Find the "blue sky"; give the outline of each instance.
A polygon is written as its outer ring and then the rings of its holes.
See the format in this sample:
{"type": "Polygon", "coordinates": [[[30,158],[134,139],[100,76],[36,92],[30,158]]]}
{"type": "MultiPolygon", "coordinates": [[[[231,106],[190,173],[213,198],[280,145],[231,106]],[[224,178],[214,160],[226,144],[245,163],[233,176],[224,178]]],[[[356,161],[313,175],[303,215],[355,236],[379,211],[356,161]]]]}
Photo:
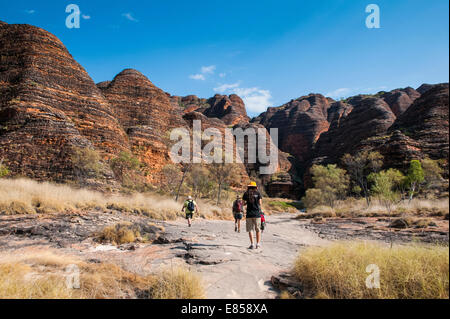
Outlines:
{"type": "Polygon", "coordinates": [[[65,0],[49,1],[12,1],[0,0],[0,20],[10,23],[27,23],[44,28],[60,38],[75,58],[97,82],[111,79],[124,68],[135,68],[145,74],[157,86],[174,95],[194,94],[204,98],[219,93],[227,94],[236,93],[243,97],[250,115],[260,114],[268,106],[277,106],[311,92],[324,94],[337,98],[363,93],[368,93],[408,86],[416,87],[423,83],[449,82],[449,2],[445,0],[324,0],[318,1],[256,0],[159,1],[151,0],[105,1],[65,0]],[[73,3],[79,5],[82,16],[80,29],[68,29],[65,25],[67,5],[73,3]],[[381,29],[367,29],[365,22],[367,15],[364,8],[373,2],[380,7],[381,29]]]}

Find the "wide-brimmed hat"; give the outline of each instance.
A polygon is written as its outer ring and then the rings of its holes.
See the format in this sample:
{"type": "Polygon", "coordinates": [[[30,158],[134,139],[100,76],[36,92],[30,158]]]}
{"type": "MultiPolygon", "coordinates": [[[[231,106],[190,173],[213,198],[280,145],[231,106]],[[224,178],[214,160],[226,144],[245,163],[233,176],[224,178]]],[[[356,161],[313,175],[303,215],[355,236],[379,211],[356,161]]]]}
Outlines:
{"type": "Polygon", "coordinates": [[[252,182],[247,186],[249,187],[253,187],[257,188],[257,186],[256,182],[252,182]]]}

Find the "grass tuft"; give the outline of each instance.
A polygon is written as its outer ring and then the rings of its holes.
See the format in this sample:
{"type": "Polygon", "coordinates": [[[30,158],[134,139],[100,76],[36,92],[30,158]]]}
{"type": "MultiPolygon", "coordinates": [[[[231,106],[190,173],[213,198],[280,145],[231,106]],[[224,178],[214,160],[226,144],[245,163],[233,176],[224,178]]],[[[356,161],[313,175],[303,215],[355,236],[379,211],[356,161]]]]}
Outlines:
{"type": "Polygon", "coordinates": [[[204,294],[200,279],[189,271],[181,268],[170,271],[166,270],[162,275],[153,274],[144,276],[126,271],[114,264],[104,263],[87,263],[75,257],[59,255],[47,251],[45,252],[21,253],[9,254],[5,253],[0,256],[0,299],[111,299],[134,298],[150,298],[179,299],[202,298],[204,294]],[[71,265],[75,265],[79,268],[80,280],[80,289],[74,289],[67,287],[66,282],[67,268],[71,265]]]}
{"type": "Polygon", "coordinates": [[[342,242],[323,247],[312,247],[307,249],[297,258],[294,268],[294,274],[305,288],[305,295],[312,298],[353,299],[363,299],[367,298],[380,299],[449,299],[449,247],[433,246],[398,246],[393,248],[371,243],[358,243],[342,242]],[[366,267],[373,264],[377,265],[380,270],[380,289],[370,289],[366,287],[366,278],[370,274],[366,272],[366,267]]]}
{"type": "Polygon", "coordinates": [[[158,281],[152,287],[150,291],[150,295],[152,299],[204,299],[205,293],[198,276],[190,271],[183,268],[173,268],[162,272],[160,276],[158,276],[158,281]]]}

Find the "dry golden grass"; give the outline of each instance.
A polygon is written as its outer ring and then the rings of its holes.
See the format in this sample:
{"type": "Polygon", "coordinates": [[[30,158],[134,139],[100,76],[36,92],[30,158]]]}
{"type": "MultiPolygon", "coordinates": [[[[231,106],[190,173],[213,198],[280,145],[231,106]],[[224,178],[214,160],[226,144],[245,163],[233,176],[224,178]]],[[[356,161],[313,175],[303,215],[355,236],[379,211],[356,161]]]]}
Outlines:
{"type": "Polygon", "coordinates": [[[449,199],[430,200],[422,199],[414,199],[410,202],[406,200],[395,205],[390,213],[382,206],[375,199],[368,209],[364,199],[358,199],[350,198],[338,202],[336,206],[333,208],[326,206],[319,206],[308,210],[306,214],[302,214],[297,217],[300,219],[306,219],[320,217],[326,218],[337,217],[347,218],[358,217],[399,217],[407,215],[425,217],[445,217],[449,212],[449,199]]]}
{"type": "Polygon", "coordinates": [[[281,292],[279,298],[282,299],[296,299],[293,295],[288,292],[288,291],[285,290],[281,292]]]}
{"type": "Polygon", "coordinates": [[[264,198],[263,201],[263,210],[265,214],[269,215],[273,213],[283,213],[287,212],[290,213],[294,213],[298,212],[299,209],[303,208],[301,204],[298,202],[286,199],[278,198],[264,198]]]}
{"type": "Polygon", "coordinates": [[[97,236],[97,240],[103,243],[108,242],[117,245],[128,243],[134,243],[137,239],[141,237],[139,230],[135,228],[130,224],[122,223],[114,225],[105,227],[97,236]]]}
{"type": "Polygon", "coordinates": [[[378,299],[449,299],[449,248],[438,246],[396,246],[392,248],[371,243],[357,243],[343,242],[324,247],[311,247],[302,252],[295,262],[294,271],[295,276],[301,281],[305,288],[305,292],[309,297],[316,298],[351,299],[371,298],[378,299]],[[369,274],[366,270],[367,265],[376,264],[380,270],[380,289],[370,289],[366,287],[366,279],[369,274]]]}
{"type": "Polygon", "coordinates": [[[169,269],[162,272],[158,277],[158,282],[153,285],[150,291],[150,295],[152,299],[203,299],[205,295],[204,289],[198,276],[195,274],[183,268],[178,267],[178,268],[169,269]]]}
{"type": "MultiPolygon", "coordinates": [[[[182,202],[177,202],[170,198],[154,194],[143,194],[139,193],[129,196],[114,194],[108,195],[98,192],[86,189],[76,189],[66,185],[62,185],[45,182],[41,183],[27,179],[0,179],[0,214],[12,215],[15,214],[32,214],[37,213],[44,214],[77,211],[114,209],[126,213],[141,214],[153,219],[162,220],[172,220],[185,215],[181,212],[182,202]]],[[[198,202],[200,210],[197,217],[209,219],[232,219],[231,208],[221,207],[200,200],[198,202]]]]}
{"type": "Polygon", "coordinates": [[[199,298],[203,296],[203,290],[199,278],[188,271],[180,268],[175,271],[165,271],[162,276],[158,275],[141,276],[124,270],[116,265],[103,263],[97,264],[86,263],[74,257],[57,255],[47,251],[22,254],[2,254],[0,261],[0,299],[82,299],[133,298],[142,297],[174,299],[180,299],[199,298]],[[80,289],[69,289],[66,284],[66,270],[69,265],[78,265],[80,273],[80,289]],[[167,290],[162,291],[163,287],[167,290]]]}
{"type": "Polygon", "coordinates": [[[307,211],[307,213],[298,215],[296,218],[299,219],[309,219],[324,218],[328,218],[337,217],[335,210],[330,207],[326,206],[319,206],[314,208],[307,211]]]}

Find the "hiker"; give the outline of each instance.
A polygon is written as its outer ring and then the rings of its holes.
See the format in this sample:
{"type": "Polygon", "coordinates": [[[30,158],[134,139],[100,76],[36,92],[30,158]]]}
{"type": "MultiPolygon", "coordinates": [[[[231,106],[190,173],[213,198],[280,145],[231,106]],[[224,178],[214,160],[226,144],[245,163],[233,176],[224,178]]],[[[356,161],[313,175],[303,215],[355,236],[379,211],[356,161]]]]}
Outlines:
{"type": "Polygon", "coordinates": [[[241,223],[242,217],[243,219],[243,215],[244,207],[243,209],[244,204],[239,195],[237,195],[237,197],[235,201],[233,203],[233,208],[232,208],[235,221],[235,232],[236,232],[240,233],[241,223]]]}
{"type": "Polygon", "coordinates": [[[191,220],[192,222],[193,216],[193,212],[198,213],[198,206],[191,196],[188,196],[187,200],[184,203],[181,211],[184,212],[185,212],[187,221],[188,221],[188,226],[191,227],[192,225],[191,220]]]}
{"type": "Polygon", "coordinates": [[[261,215],[262,197],[257,188],[257,184],[255,182],[251,182],[248,186],[248,190],[243,194],[243,199],[246,204],[247,208],[246,213],[246,229],[249,234],[251,244],[249,249],[257,249],[261,247],[260,240],[261,242],[261,215]],[[257,232],[256,233],[256,247],[254,244],[253,231],[257,232]]]}

